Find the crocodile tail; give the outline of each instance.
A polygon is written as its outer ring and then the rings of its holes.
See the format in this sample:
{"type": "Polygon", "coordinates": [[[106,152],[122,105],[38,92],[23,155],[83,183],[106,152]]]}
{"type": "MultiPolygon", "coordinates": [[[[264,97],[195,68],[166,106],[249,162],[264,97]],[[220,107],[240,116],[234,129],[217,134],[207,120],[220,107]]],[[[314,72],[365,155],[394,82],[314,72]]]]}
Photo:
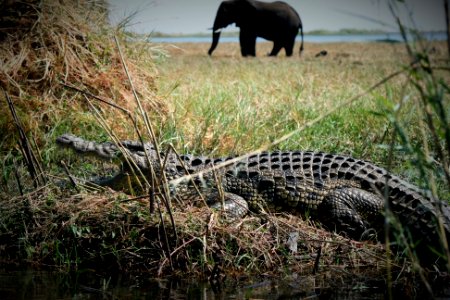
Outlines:
{"type": "Polygon", "coordinates": [[[444,261],[449,261],[448,242],[450,239],[450,208],[448,202],[444,201],[428,196],[426,192],[396,176],[391,174],[386,170],[366,161],[357,160],[347,157],[335,156],[332,162],[338,165],[337,170],[339,177],[360,182],[364,188],[377,194],[384,198],[387,194],[388,204],[387,210],[391,211],[397,221],[391,223],[392,231],[399,233],[397,229],[405,231],[411,245],[415,245],[415,251],[422,261],[427,261],[436,260],[436,253],[440,253],[444,261]]]}
{"type": "Polygon", "coordinates": [[[450,238],[450,208],[447,202],[427,196],[416,187],[397,179],[397,184],[390,186],[389,204],[392,211],[401,224],[402,228],[406,228],[409,232],[411,245],[414,245],[414,249],[420,260],[433,264],[436,260],[448,262],[450,260],[448,242],[450,238]],[[436,254],[441,258],[437,260],[436,254]]]}

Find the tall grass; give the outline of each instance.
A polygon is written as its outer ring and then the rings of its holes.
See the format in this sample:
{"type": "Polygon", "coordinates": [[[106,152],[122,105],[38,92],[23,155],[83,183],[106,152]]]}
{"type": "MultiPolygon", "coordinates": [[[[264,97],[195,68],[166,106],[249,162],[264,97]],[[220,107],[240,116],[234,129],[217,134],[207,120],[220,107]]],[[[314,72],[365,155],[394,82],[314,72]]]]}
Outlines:
{"type": "MultiPolygon", "coordinates": [[[[341,105],[349,99],[358,95],[392,73],[404,70],[403,74],[392,79],[379,88],[364,95],[349,106],[344,107],[306,130],[302,131],[272,148],[314,150],[344,153],[373,161],[382,165],[387,162],[389,141],[387,137],[393,125],[385,113],[397,105],[402,98],[407,99],[396,116],[409,126],[403,126],[412,141],[420,141],[421,116],[416,113],[423,110],[421,104],[413,99],[421,99],[416,89],[411,83],[408,71],[403,69],[411,63],[404,44],[363,43],[346,44],[310,45],[303,59],[281,57],[276,59],[261,57],[271,45],[258,44],[260,57],[253,59],[239,58],[238,45],[222,45],[216,57],[211,58],[202,56],[201,50],[187,44],[185,54],[175,50],[169,51],[170,57],[156,62],[162,72],[157,81],[159,93],[167,97],[172,116],[160,128],[162,141],[174,143],[176,148],[191,152],[211,155],[240,154],[259,148],[300,127],[309,121],[341,105]],[[329,56],[315,59],[314,54],[324,48],[328,50],[329,56]],[[231,59],[226,53],[233,53],[231,59]]],[[[394,167],[408,177],[414,177],[413,167],[409,166],[401,148],[395,147],[394,167]]],[[[433,62],[445,58],[445,43],[435,43],[429,46],[435,52],[429,55],[433,62]]]]}

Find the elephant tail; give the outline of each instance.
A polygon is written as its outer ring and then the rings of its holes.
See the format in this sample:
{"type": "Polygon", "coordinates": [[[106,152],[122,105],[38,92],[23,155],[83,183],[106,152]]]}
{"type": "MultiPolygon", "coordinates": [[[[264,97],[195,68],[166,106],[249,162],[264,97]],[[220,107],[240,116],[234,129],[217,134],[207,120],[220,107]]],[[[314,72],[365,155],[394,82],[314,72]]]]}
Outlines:
{"type": "Polygon", "coordinates": [[[302,24],[300,24],[299,29],[300,29],[301,37],[301,44],[299,52],[300,56],[301,55],[304,49],[304,44],[303,40],[304,38],[303,32],[303,28],[302,24]]]}

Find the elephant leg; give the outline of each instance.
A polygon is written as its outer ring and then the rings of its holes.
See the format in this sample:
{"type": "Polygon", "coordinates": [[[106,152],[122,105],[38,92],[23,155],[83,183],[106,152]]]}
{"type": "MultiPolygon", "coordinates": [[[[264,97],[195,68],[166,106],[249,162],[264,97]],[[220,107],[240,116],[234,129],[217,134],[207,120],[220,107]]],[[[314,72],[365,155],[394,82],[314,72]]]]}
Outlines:
{"type": "Polygon", "coordinates": [[[256,47],[256,35],[254,34],[241,29],[240,34],[240,40],[241,52],[242,56],[256,56],[255,45],[256,47]]]}
{"type": "Polygon", "coordinates": [[[268,55],[271,56],[277,56],[277,55],[281,49],[282,47],[282,43],[278,41],[274,41],[274,45],[272,50],[270,54],[268,55]]]}
{"type": "Polygon", "coordinates": [[[286,56],[292,56],[293,52],[293,50],[295,42],[295,38],[294,38],[291,40],[286,41],[284,48],[285,48],[286,56]]]}
{"type": "Polygon", "coordinates": [[[294,34],[290,34],[283,38],[283,47],[286,52],[286,56],[292,56],[292,54],[294,51],[295,38],[297,34],[298,33],[292,33],[294,34]]]}

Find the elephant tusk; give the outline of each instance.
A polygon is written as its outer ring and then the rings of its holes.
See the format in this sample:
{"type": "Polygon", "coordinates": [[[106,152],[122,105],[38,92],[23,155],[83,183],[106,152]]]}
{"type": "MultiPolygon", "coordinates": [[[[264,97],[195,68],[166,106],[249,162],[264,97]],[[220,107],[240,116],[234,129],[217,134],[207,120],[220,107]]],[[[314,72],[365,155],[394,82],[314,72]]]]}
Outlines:
{"type": "Polygon", "coordinates": [[[222,28],[220,28],[216,30],[215,29],[214,33],[220,33],[222,30],[222,28]]]}

